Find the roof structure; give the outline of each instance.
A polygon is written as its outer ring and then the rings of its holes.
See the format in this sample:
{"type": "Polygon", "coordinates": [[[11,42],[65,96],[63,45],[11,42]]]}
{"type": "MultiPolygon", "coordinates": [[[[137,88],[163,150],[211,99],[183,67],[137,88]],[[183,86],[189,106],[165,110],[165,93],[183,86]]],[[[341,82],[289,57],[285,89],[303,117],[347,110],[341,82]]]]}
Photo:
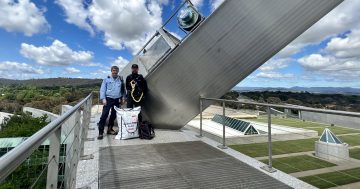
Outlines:
{"type": "Polygon", "coordinates": [[[325,129],[322,134],[319,140],[319,141],[327,143],[339,144],[343,144],[343,142],[333,133],[332,133],[330,129],[326,128],[325,129]]]}
{"type": "Polygon", "coordinates": [[[251,123],[244,121],[236,119],[221,115],[217,114],[216,113],[212,119],[212,121],[222,124],[224,120],[225,125],[239,131],[245,135],[256,135],[261,134],[251,123]]]}

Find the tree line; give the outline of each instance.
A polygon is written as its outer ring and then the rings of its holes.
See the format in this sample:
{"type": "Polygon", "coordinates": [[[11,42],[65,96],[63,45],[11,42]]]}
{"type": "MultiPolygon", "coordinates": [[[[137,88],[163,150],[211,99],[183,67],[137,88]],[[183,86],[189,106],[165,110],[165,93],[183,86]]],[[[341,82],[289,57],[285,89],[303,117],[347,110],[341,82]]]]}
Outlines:
{"type": "Polygon", "coordinates": [[[93,95],[93,101],[97,102],[98,94],[99,89],[100,85],[96,85],[84,87],[64,86],[56,86],[50,87],[46,86],[42,87],[21,85],[9,86],[4,86],[0,87],[0,112],[4,112],[11,113],[20,112],[24,106],[36,108],[51,112],[57,114],[59,114],[61,110],[61,105],[66,104],[70,105],[74,105],[89,94],[90,92],[97,91],[93,95]]]}
{"type": "MultiPolygon", "coordinates": [[[[245,97],[261,103],[286,104],[299,105],[309,107],[326,109],[347,111],[360,112],[360,95],[355,95],[333,94],[321,94],[305,92],[288,92],[276,91],[248,92],[244,92],[230,91],[221,98],[235,100],[239,99],[240,94],[245,97]]],[[[235,104],[230,104],[227,106],[231,106],[236,109],[239,106],[235,104]]]]}

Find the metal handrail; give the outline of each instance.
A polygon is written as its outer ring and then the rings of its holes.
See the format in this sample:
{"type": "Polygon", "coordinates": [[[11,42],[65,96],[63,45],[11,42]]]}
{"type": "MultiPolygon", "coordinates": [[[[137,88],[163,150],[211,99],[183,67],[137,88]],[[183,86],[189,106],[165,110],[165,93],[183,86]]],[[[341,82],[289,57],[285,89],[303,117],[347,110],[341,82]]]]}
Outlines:
{"type": "Polygon", "coordinates": [[[204,100],[208,100],[222,102],[230,102],[242,104],[255,105],[263,106],[267,107],[278,108],[282,108],[296,110],[306,111],[313,112],[330,114],[337,115],[341,115],[355,117],[360,117],[360,113],[356,112],[351,112],[334,110],[330,110],[313,108],[306,107],[302,106],[290,105],[281,105],[265,103],[252,102],[244,101],[238,101],[221,99],[211,98],[205,98],[201,97],[200,99],[204,100]]]}
{"type": "Polygon", "coordinates": [[[88,96],[64,114],[59,117],[34,134],[25,141],[10,151],[0,158],[0,183],[15,170],[23,162],[50,136],[55,133],[56,130],[60,128],[62,124],[70,118],[72,114],[79,110],[79,109],[88,99],[92,98],[92,92],[88,96]]]}
{"type": "MultiPolygon", "coordinates": [[[[271,125],[271,108],[282,108],[287,109],[304,111],[322,113],[329,114],[346,116],[355,117],[360,117],[360,113],[356,112],[351,112],[332,110],[319,109],[306,107],[302,106],[292,105],[279,105],[275,104],[263,103],[244,101],[243,100],[239,101],[221,99],[213,98],[205,98],[201,96],[200,97],[200,131],[199,135],[196,136],[201,137],[203,136],[202,125],[202,118],[203,104],[205,100],[212,101],[220,102],[222,103],[223,111],[223,115],[225,118],[225,103],[228,102],[240,104],[255,105],[266,107],[267,107],[268,121],[268,158],[269,156],[268,163],[269,161],[268,166],[266,166],[260,167],[263,169],[271,173],[276,171],[272,166],[272,148],[271,125]]],[[[217,146],[222,149],[226,149],[225,142],[225,123],[223,120],[223,128],[222,145],[217,146]]]]}

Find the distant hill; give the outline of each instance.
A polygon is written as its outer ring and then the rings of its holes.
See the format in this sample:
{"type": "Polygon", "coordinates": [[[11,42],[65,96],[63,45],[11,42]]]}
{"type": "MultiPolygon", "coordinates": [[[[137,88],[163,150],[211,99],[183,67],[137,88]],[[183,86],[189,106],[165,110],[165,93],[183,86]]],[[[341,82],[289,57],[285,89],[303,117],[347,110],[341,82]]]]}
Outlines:
{"type": "Polygon", "coordinates": [[[305,87],[301,87],[281,88],[270,88],[252,87],[234,87],[233,90],[241,92],[264,91],[273,91],[292,92],[305,92],[314,93],[333,94],[360,94],[360,88],[342,87],[308,87],[310,88],[305,87]]]}
{"type": "Polygon", "coordinates": [[[47,87],[68,86],[92,86],[96,85],[100,86],[102,81],[101,79],[91,79],[71,78],[53,78],[39,79],[19,80],[15,80],[0,78],[0,86],[3,85],[27,85],[41,87],[47,87]]]}

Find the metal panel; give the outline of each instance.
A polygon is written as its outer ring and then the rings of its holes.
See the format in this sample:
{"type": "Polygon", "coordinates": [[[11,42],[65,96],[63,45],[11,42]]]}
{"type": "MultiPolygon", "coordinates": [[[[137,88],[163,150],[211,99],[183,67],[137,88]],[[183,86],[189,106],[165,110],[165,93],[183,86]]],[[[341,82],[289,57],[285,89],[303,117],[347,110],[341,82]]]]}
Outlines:
{"type": "Polygon", "coordinates": [[[143,188],[220,188],[272,188],[276,189],[287,188],[292,188],[285,184],[238,160],[202,142],[197,141],[195,142],[167,143],[163,144],[154,144],[106,147],[101,149],[99,161],[99,188],[143,188]]]}
{"type": "MultiPolygon", "coordinates": [[[[324,1],[316,0],[227,0],[211,15],[161,63],[157,68],[149,73],[146,77],[150,91],[145,104],[143,113],[145,118],[149,119],[157,128],[163,128],[178,129],[182,127],[189,121],[199,114],[199,96],[202,95],[206,97],[219,98],[274,55],[336,6],[343,0],[328,0],[324,1]]],[[[205,103],[204,107],[210,105],[205,103]]]]}
{"type": "Polygon", "coordinates": [[[170,33],[162,29],[159,29],[156,35],[147,42],[149,43],[145,45],[143,50],[136,55],[134,57],[131,62],[122,69],[119,74],[125,79],[131,72],[131,68],[132,64],[138,64],[139,68],[139,73],[145,77],[151,70],[155,68],[158,62],[170,53],[171,49],[175,48],[181,41],[170,33]]]}

